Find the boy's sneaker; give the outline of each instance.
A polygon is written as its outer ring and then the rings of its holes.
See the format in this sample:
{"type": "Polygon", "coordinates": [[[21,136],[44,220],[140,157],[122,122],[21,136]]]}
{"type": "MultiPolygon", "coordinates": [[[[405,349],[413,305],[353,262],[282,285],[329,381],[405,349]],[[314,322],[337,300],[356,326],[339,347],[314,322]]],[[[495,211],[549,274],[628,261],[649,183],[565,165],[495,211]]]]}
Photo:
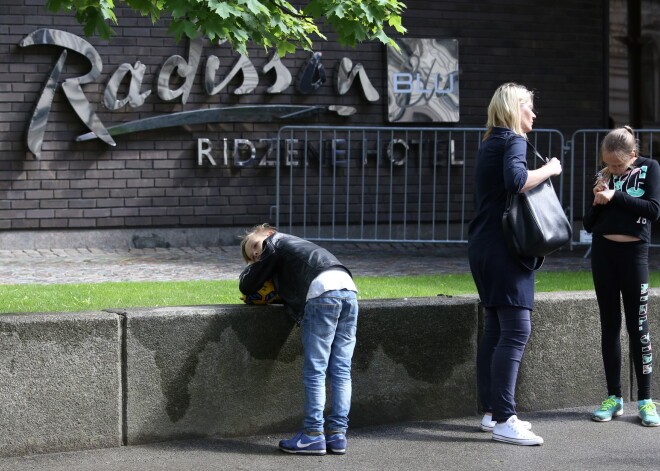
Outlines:
{"type": "Polygon", "coordinates": [[[515,415],[513,415],[504,423],[495,425],[492,434],[492,439],[496,441],[518,445],[539,445],[543,444],[543,439],[524,427],[522,425],[515,415]]]}
{"type": "Polygon", "coordinates": [[[657,413],[656,408],[656,404],[650,399],[643,400],[638,400],[638,415],[642,420],[642,425],[651,427],[660,426],[660,418],[657,413]]]}
{"type": "Polygon", "coordinates": [[[281,440],[279,444],[279,449],[285,452],[295,454],[318,455],[326,455],[326,441],[324,435],[313,436],[307,435],[303,430],[290,439],[288,440],[281,440]]]}
{"type": "Polygon", "coordinates": [[[346,437],[344,433],[334,433],[326,436],[326,448],[328,452],[335,454],[345,454],[347,446],[347,441],[346,437]]]}
{"type": "MultiPolygon", "coordinates": [[[[484,415],[479,426],[479,430],[486,432],[492,432],[496,423],[496,422],[492,420],[492,416],[485,414],[484,415]]],[[[518,420],[519,424],[524,428],[531,431],[532,426],[530,422],[518,420]]]]}
{"type": "Polygon", "coordinates": [[[623,415],[623,399],[612,395],[602,402],[600,408],[593,412],[592,416],[592,420],[602,422],[610,421],[613,417],[617,417],[623,415]]]}

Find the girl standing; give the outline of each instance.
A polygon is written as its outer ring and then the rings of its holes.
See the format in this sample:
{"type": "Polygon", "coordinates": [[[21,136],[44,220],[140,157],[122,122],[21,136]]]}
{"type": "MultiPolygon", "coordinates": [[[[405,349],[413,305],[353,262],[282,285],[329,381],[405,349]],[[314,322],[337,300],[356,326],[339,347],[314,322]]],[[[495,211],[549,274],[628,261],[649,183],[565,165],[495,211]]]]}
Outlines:
{"type": "Polygon", "coordinates": [[[660,422],[655,405],[651,398],[652,349],[649,330],[647,310],[649,282],[648,267],[648,251],[651,235],[651,223],[660,218],[660,167],[657,161],[639,156],[637,142],[632,129],[627,126],[609,131],[601,145],[601,157],[604,167],[599,174],[593,190],[594,202],[583,218],[584,229],[593,233],[591,255],[593,280],[600,312],[602,353],[608,392],[608,397],[592,415],[594,421],[605,422],[623,414],[623,402],[620,373],[621,367],[621,348],[620,341],[621,319],[620,305],[622,297],[629,341],[637,382],[638,413],[643,426],[659,426],[660,422]]]}

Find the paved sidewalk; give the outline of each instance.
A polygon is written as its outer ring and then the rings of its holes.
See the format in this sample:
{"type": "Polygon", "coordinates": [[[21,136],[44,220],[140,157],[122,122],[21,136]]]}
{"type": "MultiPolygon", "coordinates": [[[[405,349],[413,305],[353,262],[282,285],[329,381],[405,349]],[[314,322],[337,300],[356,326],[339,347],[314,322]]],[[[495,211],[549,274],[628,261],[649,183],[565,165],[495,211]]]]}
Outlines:
{"type": "Polygon", "coordinates": [[[478,417],[422,422],[413,422],[350,430],[348,452],[345,456],[328,455],[320,457],[286,455],[276,449],[278,440],[289,435],[277,435],[227,439],[213,438],[94,450],[0,459],[0,471],[128,471],[305,470],[353,471],[410,470],[536,470],[540,471],[607,470],[647,470],[658,469],[660,461],[658,446],[660,427],[652,428],[642,427],[634,414],[632,405],[627,404],[626,415],[607,423],[599,423],[589,420],[589,413],[597,406],[524,414],[521,418],[532,421],[534,431],[545,439],[544,446],[525,447],[492,442],[489,434],[477,430],[478,417]]]}
{"type": "MultiPolygon", "coordinates": [[[[180,281],[237,279],[244,266],[238,246],[207,247],[106,250],[98,248],[28,250],[0,250],[0,284],[42,284],[87,283],[123,281],[180,281]]],[[[425,275],[451,273],[469,273],[466,246],[461,244],[441,245],[423,244],[319,243],[331,250],[357,276],[390,276],[425,275]]],[[[552,271],[569,270],[590,270],[590,260],[584,257],[586,247],[577,247],[573,251],[563,250],[548,257],[542,270],[552,271]]],[[[660,257],[651,257],[653,268],[660,269],[660,257]]]]}

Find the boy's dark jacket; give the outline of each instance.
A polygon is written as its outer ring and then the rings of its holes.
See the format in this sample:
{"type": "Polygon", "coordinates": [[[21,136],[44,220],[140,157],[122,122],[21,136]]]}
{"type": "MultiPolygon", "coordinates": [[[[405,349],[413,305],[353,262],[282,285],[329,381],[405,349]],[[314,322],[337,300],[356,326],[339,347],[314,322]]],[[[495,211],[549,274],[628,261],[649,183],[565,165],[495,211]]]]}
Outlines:
{"type": "Polygon", "coordinates": [[[327,250],[309,241],[284,233],[275,233],[264,240],[262,253],[259,260],[247,266],[239,276],[239,290],[246,295],[256,293],[268,279],[272,279],[278,294],[285,304],[288,314],[299,324],[303,317],[307,292],[312,281],[322,272],[328,269],[336,267],[343,268],[351,275],[350,271],[332,254],[327,250]]]}

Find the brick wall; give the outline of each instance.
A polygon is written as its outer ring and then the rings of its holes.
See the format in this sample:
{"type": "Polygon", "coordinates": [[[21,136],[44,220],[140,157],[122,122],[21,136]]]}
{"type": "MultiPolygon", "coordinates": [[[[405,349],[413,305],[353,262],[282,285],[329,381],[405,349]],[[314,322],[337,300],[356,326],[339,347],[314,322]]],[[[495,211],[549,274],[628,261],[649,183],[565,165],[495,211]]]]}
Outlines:
{"type": "MultiPolygon", "coordinates": [[[[18,47],[21,39],[38,28],[55,28],[83,37],[81,28],[71,16],[46,12],[40,0],[4,0],[0,29],[0,230],[86,229],[148,227],[216,227],[245,226],[268,219],[275,192],[274,168],[197,165],[197,139],[208,138],[214,145],[216,161],[221,160],[221,140],[275,138],[281,123],[245,123],[205,124],[148,131],[117,136],[115,148],[98,140],[75,142],[76,137],[89,131],[72,109],[60,86],[56,91],[45,134],[43,152],[38,160],[27,150],[26,133],[33,109],[61,49],[53,46],[18,47]]],[[[459,41],[460,91],[460,122],[441,126],[483,126],[487,105],[494,89],[503,81],[518,81],[537,91],[538,127],[558,129],[569,134],[576,129],[606,126],[607,2],[601,0],[569,1],[514,0],[485,2],[409,0],[404,19],[410,37],[455,38],[459,41]]],[[[166,33],[166,25],[141,18],[120,7],[117,35],[108,41],[86,37],[103,59],[102,76],[82,88],[106,127],[142,118],[203,108],[252,104],[338,104],[357,107],[358,112],[348,118],[322,113],[297,123],[311,125],[387,126],[386,48],[379,43],[360,44],[356,49],[344,48],[332,40],[317,43],[329,80],[315,94],[303,95],[292,86],[279,96],[265,93],[275,75],[262,73],[255,92],[239,96],[231,93],[241,83],[240,75],[216,95],[209,96],[204,89],[204,64],[211,53],[221,59],[216,82],[229,72],[238,57],[227,45],[205,45],[188,101],[162,101],[156,94],[157,75],[166,59],[175,54],[188,57],[188,41],[177,43],[166,33]],[[140,61],[147,66],[141,91],[152,90],[144,105],[137,108],[105,109],[102,101],[107,82],[120,64],[140,61]],[[338,61],[345,56],[363,64],[381,100],[370,104],[355,86],[343,97],[334,91],[338,61]]],[[[89,71],[88,62],[76,53],[69,53],[61,78],[81,76],[89,71]]],[[[310,54],[301,52],[282,59],[294,78],[310,54]]],[[[249,58],[258,70],[268,61],[268,53],[252,47],[249,58]]],[[[124,82],[119,96],[128,88],[124,82]]]]}

